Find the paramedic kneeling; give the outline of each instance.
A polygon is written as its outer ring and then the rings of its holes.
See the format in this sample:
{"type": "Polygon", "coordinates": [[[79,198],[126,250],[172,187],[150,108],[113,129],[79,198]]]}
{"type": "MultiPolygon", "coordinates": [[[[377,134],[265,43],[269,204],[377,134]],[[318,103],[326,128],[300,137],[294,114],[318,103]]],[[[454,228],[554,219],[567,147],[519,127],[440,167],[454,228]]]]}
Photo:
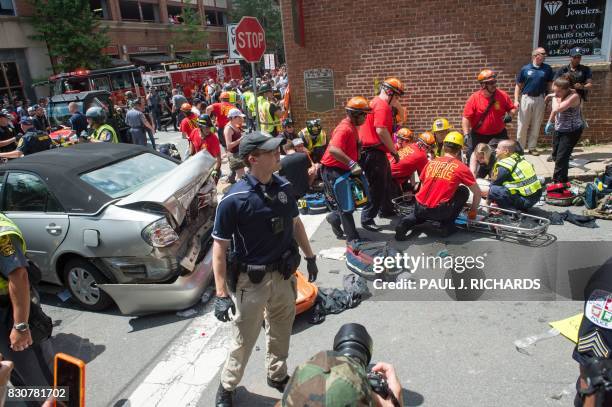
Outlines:
{"type": "Polygon", "coordinates": [[[511,140],[503,140],[497,145],[496,154],[497,160],[494,166],[493,171],[492,182],[487,191],[485,190],[488,202],[492,202],[504,209],[527,210],[536,204],[541,198],[543,189],[535,171],[534,166],[518,153],[518,142],[511,140]]]}
{"type": "Polygon", "coordinates": [[[460,159],[462,149],[464,145],[464,138],[459,132],[453,131],[445,137],[443,145],[444,155],[429,162],[423,171],[424,175],[421,188],[415,197],[416,201],[414,212],[402,218],[396,228],[395,239],[400,241],[405,240],[408,232],[415,226],[429,220],[440,222],[440,228],[443,235],[451,235],[455,230],[455,220],[463,208],[469,197],[469,189],[473,194],[473,200],[468,215],[468,219],[475,219],[478,206],[481,199],[481,192],[471,171],[460,159]]]}

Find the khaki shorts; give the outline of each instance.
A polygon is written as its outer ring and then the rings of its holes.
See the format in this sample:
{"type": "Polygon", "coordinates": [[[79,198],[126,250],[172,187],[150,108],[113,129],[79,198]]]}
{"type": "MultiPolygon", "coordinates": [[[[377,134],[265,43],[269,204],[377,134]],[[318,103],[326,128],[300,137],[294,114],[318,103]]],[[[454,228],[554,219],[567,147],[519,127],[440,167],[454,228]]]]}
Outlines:
{"type": "Polygon", "coordinates": [[[238,156],[238,153],[234,153],[230,155],[229,156],[229,164],[230,170],[234,171],[240,169],[244,168],[245,166],[244,160],[238,156]]]}

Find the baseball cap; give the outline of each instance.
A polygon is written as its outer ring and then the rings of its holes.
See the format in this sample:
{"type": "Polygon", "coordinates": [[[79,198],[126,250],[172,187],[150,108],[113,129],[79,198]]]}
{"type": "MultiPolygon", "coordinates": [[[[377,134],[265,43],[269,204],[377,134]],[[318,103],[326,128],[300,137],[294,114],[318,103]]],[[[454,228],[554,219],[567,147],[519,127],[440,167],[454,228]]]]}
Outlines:
{"type": "Polygon", "coordinates": [[[272,151],[280,146],[284,139],[279,137],[273,137],[270,135],[259,131],[255,131],[242,137],[239,144],[239,157],[244,158],[250,153],[256,149],[259,149],[265,151],[272,151]]]}
{"type": "Polygon", "coordinates": [[[303,145],[304,143],[304,141],[300,138],[296,138],[292,140],[292,144],[295,146],[303,145]]]}
{"type": "Polygon", "coordinates": [[[226,116],[230,119],[237,117],[246,117],[240,110],[236,108],[231,108],[226,116]]]}
{"type": "Polygon", "coordinates": [[[8,111],[4,110],[1,110],[0,113],[0,117],[3,117],[8,118],[9,116],[9,115],[8,111]]]}
{"type": "Polygon", "coordinates": [[[321,351],[305,363],[297,367],[286,388],[281,400],[281,407],[314,405],[319,406],[373,406],[371,390],[364,370],[359,364],[348,357],[331,351],[321,351]]]}
{"type": "Polygon", "coordinates": [[[29,125],[33,125],[33,119],[29,117],[26,117],[21,119],[20,124],[29,125]]]}
{"type": "Polygon", "coordinates": [[[573,57],[578,56],[582,56],[582,49],[579,47],[575,47],[570,50],[570,56],[573,57]]]}

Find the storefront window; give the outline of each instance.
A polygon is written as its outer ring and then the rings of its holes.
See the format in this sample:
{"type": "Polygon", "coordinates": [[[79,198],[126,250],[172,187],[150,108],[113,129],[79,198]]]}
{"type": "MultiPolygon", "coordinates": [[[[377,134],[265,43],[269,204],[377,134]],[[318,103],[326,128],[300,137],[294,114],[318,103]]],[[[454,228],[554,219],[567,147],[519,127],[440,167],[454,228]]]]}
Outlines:
{"type": "Polygon", "coordinates": [[[16,97],[22,100],[23,96],[23,90],[16,62],[2,62],[0,65],[0,98],[3,98],[6,94],[10,98],[16,97]]]}
{"type": "Polygon", "coordinates": [[[12,16],[16,15],[15,13],[15,9],[13,4],[13,0],[0,0],[0,15],[5,15],[12,16]]]}
{"type": "Polygon", "coordinates": [[[556,58],[565,60],[572,48],[581,47],[584,61],[608,61],[610,52],[612,9],[612,0],[537,0],[536,25],[534,39],[534,46],[542,46],[554,64],[556,58]]]}

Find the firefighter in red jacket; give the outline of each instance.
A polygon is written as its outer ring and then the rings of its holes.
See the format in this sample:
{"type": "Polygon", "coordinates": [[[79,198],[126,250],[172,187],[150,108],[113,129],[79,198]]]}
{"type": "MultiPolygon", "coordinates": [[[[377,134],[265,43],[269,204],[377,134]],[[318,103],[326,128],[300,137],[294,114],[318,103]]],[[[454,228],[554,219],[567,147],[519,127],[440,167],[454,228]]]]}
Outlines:
{"type": "Polygon", "coordinates": [[[399,162],[395,162],[390,154],[387,155],[390,163],[392,177],[394,181],[393,187],[391,190],[393,196],[400,196],[402,192],[406,192],[406,183],[410,182],[411,186],[415,187],[415,174],[422,175],[422,171],[428,162],[428,154],[436,144],[435,137],[429,132],[424,132],[417,137],[416,142],[411,142],[412,139],[398,133],[397,148],[400,158],[399,162]]]}
{"type": "Polygon", "coordinates": [[[394,214],[390,196],[388,192],[392,182],[390,167],[385,153],[391,154],[396,162],[400,160],[392,140],[393,126],[393,117],[392,106],[395,98],[400,98],[404,93],[404,86],[397,78],[388,78],[382,83],[379,95],[370,101],[371,113],[367,115],[365,123],[359,128],[359,136],[363,150],[360,160],[360,164],[364,171],[369,185],[370,198],[368,203],[364,208],[361,215],[361,223],[363,228],[370,231],[380,231],[380,226],[376,225],[374,218],[379,215],[384,216],[390,216],[394,214]]]}
{"type": "MultiPolygon", "coordinates": [[[[338,178],[349,172],[353,175],[361,175],[362,170],[358,162],[359,158],[359,140],[358,127],[364,124],[367,115],[371,110],[366,99],[360,96],[350,98],[345,107],[346,116],[332,132],[331,139],[321,161],[321,175],[327,190],[333,193],[334,189],[334,184],[338,178]]],[[[360,238],[356,228],[352,212],[343,212],[338,206],[333,213],[328,214],[327,218],[336,237],[341,238],[346,234],[347,241],[355,240],[360,238]]]]}

